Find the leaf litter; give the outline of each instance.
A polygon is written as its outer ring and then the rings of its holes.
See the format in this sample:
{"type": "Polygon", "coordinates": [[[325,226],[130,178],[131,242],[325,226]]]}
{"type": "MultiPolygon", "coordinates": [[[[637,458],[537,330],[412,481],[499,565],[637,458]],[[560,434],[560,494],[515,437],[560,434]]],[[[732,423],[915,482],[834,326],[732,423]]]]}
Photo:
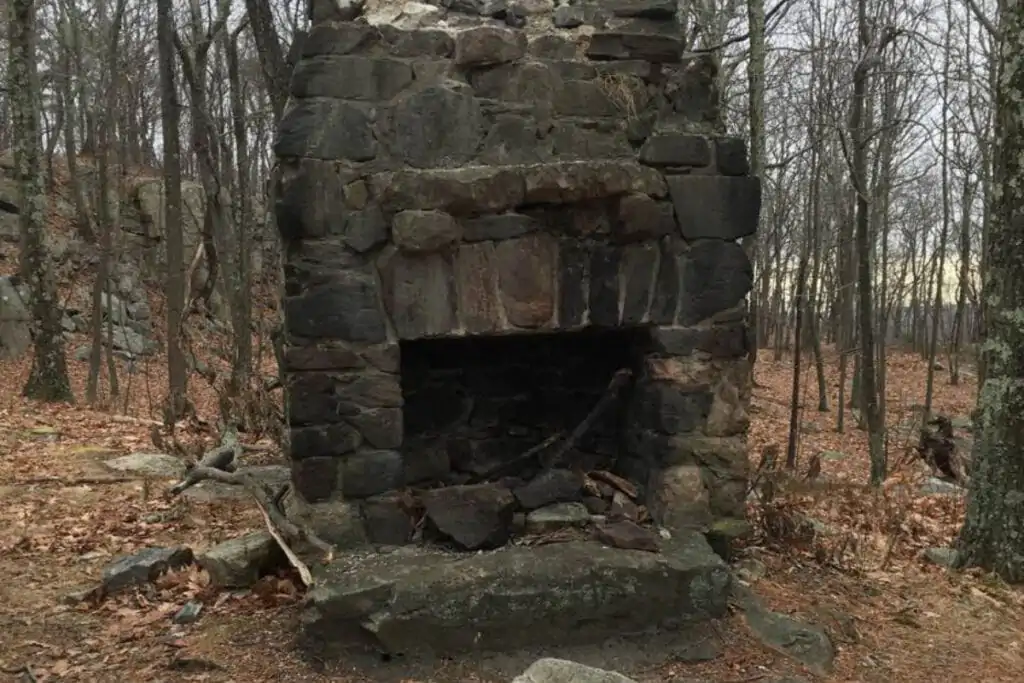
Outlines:
{"type": "MultiPolygon", "coordinates": [[[[194,565],[165,574],[152,584],[101,600],[63,598],[94,583],[110,559],[149,546],[187,545],[197,550],[263,526],[257,510],[244,499],[201,504],[162,498],[162,482],[120,478],[102,466],[103,459],[154,449],[149,432],[158,416],[167,381],[159,357],[136,366],[128,401],[109,412],[28,402],[18,394],[28,372],[27,360],[0,363],[8,380],[0,393],[0,492],[5,504],[0,511],[0,671],[36,681],[361,681],[367,679],[341,664],[329,671],[300,657],[294,647],[301,590],[293,576],[268,576],[247,591],[216,590],[205,572],[194,565]],[[174,616],[193,601],[203,606],[195,622],[176,624],[174,616]]],[[[812,482],[792,482],[778,493],[788,514],[803,516],[812,530],[806,542],[790,542],[758,532],[742,555],[764,566],[753,588],[774,610],[813,620],[827,629],[840,650],[832,681],[884,681],[932,683],[938,680],[1018,681],[1024,668],[1024,600],[1020,592],[973,570],[957,575],[923,560],[922,551],[953,542],[966,505],[962,495],[923,495],[918,491],[927,474],[920,462],[904,462],[878,492],[864,486],[868,469],[866,437],[847,408],[845,434],[836,433],[837,357],[826,349],[826,379],[832,411],[819,413],[812,365],[804,368],[798,472],[803,472],[817,453],[820,473],[812,482]]],[[[757,643],[738,617],[715,627],[725,644],[721,657],[698,664],[671,663],[636,676],[641,681],[672,681],[681,676],[721,681],[802,673],[795,666],[757,643]]],[[[753,391],[749,452],[755,465],[764,447],[774,444],[784,450],[788,429],[792,364],[763,353],[756,369],[759,386],[753,391]]],[[[888,416],[890,464],[899,462],[916,437],[912,425],[924,392],[926,363],[914,355],[893,353],[888,360],[888,416]]],[[[971,377],[955,388],[937,371],[935,411],[961,418],[970,414],[977,386],[971,377]]],[[[198,380],[189,389],[202,421],[189,427],[193,437],[211,443],[218,397],[198,380]]],[[[472,666],[444,661],[411,681],[473,681],[472,666]]],[[[83,396],[85,363],[70,362],[76,396],[83,396]]],[[[760,514],[757,503],[751,503],[752,520],[760,514]]]]}

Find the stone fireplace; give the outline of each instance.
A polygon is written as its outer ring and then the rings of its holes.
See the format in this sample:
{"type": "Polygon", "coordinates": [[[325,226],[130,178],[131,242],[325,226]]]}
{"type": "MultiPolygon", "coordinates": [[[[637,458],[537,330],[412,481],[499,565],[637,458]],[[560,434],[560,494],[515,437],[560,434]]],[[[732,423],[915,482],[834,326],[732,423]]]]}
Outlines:
{"type": "Polygon", "coordinates": [[[586,537],[589,528],[626,520],[631,531],[604,532],[613,547],[651,550],[661,538],[685,530],[707,531],[720,519],[743,518],[747,472],[748,335],[744,302],[751,285],[751,266],[738,240],[755,232],[760,204],[760,181],[749,176],[744,143],[720,131],[714,63],[709,57],[684,58],[673,1],[629,0],[578,6],[579,23],[565,21],[565,13],[533,14],[458,2],[425,23],[422,12],[385,19],[353,4],[318,0],[312,4],[313,27],[298,49],[290,101],[277,135],[276,219],[284,244],[287,407],[295,507],[329,540],[346,545],[397,545],[433,542],[471,551],[541,536],[586,537]]]}

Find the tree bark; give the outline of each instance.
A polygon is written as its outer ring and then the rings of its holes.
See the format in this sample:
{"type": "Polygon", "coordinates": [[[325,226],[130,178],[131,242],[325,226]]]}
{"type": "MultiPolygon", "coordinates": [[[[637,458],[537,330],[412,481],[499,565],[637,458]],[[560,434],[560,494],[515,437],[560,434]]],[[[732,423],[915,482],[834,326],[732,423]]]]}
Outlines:
{"type": "Polygon", "coordinates": [[[181,342],[181,329],[185,295],[184,252],[181,218],[181,169],[179,127],[180,115],[175,86],[173,4],[172,0],[157,0],[157,31],[161,97],[164,179],[164,218],[167,254],[167,280],[166,284],[169,392],[165,418],[170,425],[187,413],[187,370],[181,342]]]}
{"type": "Polygon", "coordinates": [[[996,188],[986,244],[984,299],[986,338],[982,348],[985,370],[976,413],[977,439],[974,446],[972,471],[965,521],[959,537],[958,565],[984,567],[1011,583],[1024,582],[1024,450],[1024,110],[1019,103],[1024,100],[1024,3],[1003,3],[1000,10],[1000,63],[996,90],[996,188]]]}
{"type": "Polygon", "coordinates": [[[39,133],[39,84],[37,70],[35,1],[31,0],[11,0],[9,7],[9,86],[15,141],[14,150],[16,173],[20,194],[21,271],[29,286],[35,331],[32,369],[23,391],[26,397],[53,402],[74,401],[67,370],[60,310],[56,300],[56,286],[43,237],[47,216],[47,207],[41,172],[41,143],[39,133]]]}

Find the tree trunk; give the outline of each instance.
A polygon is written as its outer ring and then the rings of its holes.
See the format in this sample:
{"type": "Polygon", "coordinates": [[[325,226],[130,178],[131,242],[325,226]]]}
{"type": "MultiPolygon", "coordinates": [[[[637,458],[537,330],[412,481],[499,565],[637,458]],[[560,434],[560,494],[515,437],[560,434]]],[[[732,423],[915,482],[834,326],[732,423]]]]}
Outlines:
{"type": "MultiPolygon", "coordinates": [[[[747,0],[749,45],[749,59],[747,70],[749,89],[748,109],[749,119],[751,175],[757,178],[762,178],[764,170],[764,129],[766,48],[765,43],[765,13],[764,0],[747,0]]],[[[754,342],[750,348],[748,357],[752,383],[756,385],[754,373],[758,350],[763,341],[758,335],[758,325],[759,303],[756,294],[750,300],[750,317],[754,331],[754,342]]],[[[757,267],[759,246],[755,233],[744,240],[744,246],[752,263],[757,267]]]]}
{"type": "Polygon", "coordinates": [[[181,329],[185,294],[184,251],[181,218],[181,171],[179,125],[179,108],[175,88],[173,5],[172,0],[157,0],[157,32],[160,79],[164,177],[164,217],[167,251],[167,281],[165,290],[167,298],[167,328],[169,393],[165,416],[166,423],[171,424],[186,414],[189,404],[187,397],[187,371],[181,341],[181,329]]]}
{"type": "Polygon", "coordinates": [[[1001,61],[995,94],[996,98],[997,182],[987,240],[984,288],[986,338],[983,348],[985,374],[977,408],[977,434],[965,521],[959,537],[958,561],[961,566],[978,566],[994,572],[1010,583],[1024,582],[1024,450],[1024,269],[1024,109],[1019,105],[1024,99],[1024,3],[1003,3],[1000,10],[1001,61]]]}
{"type": "Polygon", "coordinates": [[[21,270],[29,286],[34,325],[34,354],[31,372],[22,393],[27,397],[52,402],[73,400],[67,371],[60,309],[57,304],[56,288],[43,236],[47,218],[46,198],[42,182],[38,108],[39,87],[37,69],[35,0],[12,0],[10,4],[8,93],[11,104],[15,140],[14,152],[20,199],[21,270]]]}
{"type": "Polygon", "coordinates": [[[856,192],[855,235],[855,249],[858,259],[857,275],[859,300],[860,364],[860,393],[869,436],[870,466],[870,482],[877,487],[885,480],[887,468],[884,447],[884,422],[880,410],[876,383],[871,248],[869,224],[869,206],[866,183],[867,175],[867,123],[865,114],[869,72],[876,47],[871,36],[866,15],[866,0],[858,0],[858,20],[860,39],[860,60],[855,68],[853,90],[853,109],[850,124],[853,141],[853,173],[856,192]]]}

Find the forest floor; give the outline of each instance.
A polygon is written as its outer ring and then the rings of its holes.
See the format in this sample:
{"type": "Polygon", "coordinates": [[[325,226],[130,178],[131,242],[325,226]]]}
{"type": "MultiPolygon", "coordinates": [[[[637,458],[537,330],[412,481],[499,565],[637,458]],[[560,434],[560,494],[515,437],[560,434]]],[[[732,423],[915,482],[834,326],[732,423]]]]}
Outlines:
{"type": "MultiPolygon", "coordinates": [[[[66,603],[61,597],[95,580],[112,557],[153,545],[187,545],[198,550],[247,530],[262,528],[261,516],[245,499],[211,504],[167,500],[161,493],[168,482],[120,481],[101,465],[104,459],[137,451],[154,451],[150,435],[166,383],[159,360],[120,377],[128,400],[109,412],[28,402],[19,396],[28,372],[28,362],[0,363],[0,367],[0,474],[0,680],[31,681],[362,681],[360,673],[315,671],[293,651],[300,593],[287,578],[267,578],[250,592],[216,594],[201,570],[188,569],[166,575],[151,592],[122,595],[94,606],[66,603]],[[189,626],[173,626],[171,616],[193,597],[206,603],[200,619],[189,626]]],[[[848,410],[846,434],[836,433],[837,359],[826,353],[831,412],[818,412],[813,367],[804,370],[799,471],[804,471],[813,454],[823,454],[820,483],[782,487],[785,506],[815,520],[820,531],[812,538],[789,539],[762,533],[746,551],[745,567],[757,566],[753,588],[773,609],[817,621],[829,630],[839,649],[833,681],[932,683],[943,680],[991,682],[1024,680],[1024,594],[976,572],[952,574],[923,560],[922,550],[952,542],[966,503],[960,495],[918,493],[925,474],[919,463],[903,464],[880,492],[865,488],[868,469],[866,439],[848,410]]],[[[809,674],[753,640],[739,616],[732,616],[719,629],[726,644],[720,657],[698,665],[669,665],[635,675],[643,681],[677,681],[687,677],[719,681],[753,681],[770,674],[809,674]]],[[[776,443],[786,452],[793,364],[787,359],[775,361],[766,350],[759,361],[751,415],[750,457],[755,464],[764,445],[776,443]]],[[[888,360],[890,461],[898,462],[911,439],[906,430],[924,396],[927,364],[915,356],[893,353],[888,360]]],[[[935,410],[957,418],[969,416],[976,390],[973,378],[954,388],[940,370],[936,374],[935,410]]],[[[450,662],[415,679],[424,683],[473,680],[471,662],[450,662]]],[[[192,395],[203,417],[215,418],[216,397],[196,380],[192,395]]],[[[71,360],[75,396],[83,397],[85,364],[71,360]]]]}

